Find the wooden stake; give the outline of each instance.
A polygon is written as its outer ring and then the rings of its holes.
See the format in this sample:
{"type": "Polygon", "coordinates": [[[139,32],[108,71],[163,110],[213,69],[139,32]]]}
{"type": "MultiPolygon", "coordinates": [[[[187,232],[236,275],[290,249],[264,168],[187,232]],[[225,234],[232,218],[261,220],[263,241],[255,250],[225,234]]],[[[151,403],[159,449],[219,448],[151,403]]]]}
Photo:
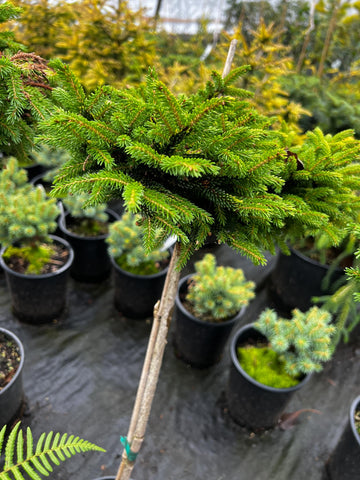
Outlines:
{"type": "Polygon", "coordinates": [[[222,78],[226,77],[230,72],[232,63],[234,58],[236,48],[237,44],[237,40],[235,39],[233,39],[230,44],[230,45],[226,61],[224,67],[222,75],[222,78]]]}

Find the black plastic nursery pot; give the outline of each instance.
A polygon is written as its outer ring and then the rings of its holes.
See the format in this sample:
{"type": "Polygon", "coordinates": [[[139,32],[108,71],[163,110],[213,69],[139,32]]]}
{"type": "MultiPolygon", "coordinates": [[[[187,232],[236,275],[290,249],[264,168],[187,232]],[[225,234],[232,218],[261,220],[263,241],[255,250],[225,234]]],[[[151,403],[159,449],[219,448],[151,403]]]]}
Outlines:
{"type": "Polygon", "coordinates": [[[186,294],[188,283],[193,274],[189,274],[180,280],[175,303],[175,327],[174,342],[176,355],[187,363],[197,368],[207,368],[219,362],[223,354],[224,348],[234,326],[243,315],[245,311],[245,307],[233,317],[223,322],[207,322],[199,319],[192,315],[183,305],[182,299],[186,294]]]}
{"type": "Polygon", "coordinates": [[[42,172],[31,179],[31,183],[35,186],[40,185],[42,185],[46,191],[51,189],[52,185],[53,184],[49,181],[44,180],[44,178],[45,172],[42,172]]]}
{"type": "Polygon", "coordinates": [[[40,175],[44,175],[44,174],[48,169],[48,168],[40,164],[33,164],[31,165],[25,165],[23,168],[26,170],[28,178],[29,181],[33,181],[34,178],[39,176],[40,175]]]}
{"type": "Polygon", "coordinates": [[[148,317],[152,317],[155,303],[160,300],[168,268],[167,267],[155,274],[149,275],[136,275],[121,269],[113,258],[110,258],[113,268],[114,286],[114,302],[116,309],[126,317],[134,319],[143,319],[148,317]]]}
{"type": "Polygon", "coordinates": [[[326,468],[327,478],[330,480],[354,480],[360,477],[360,436],[356,429],[355,420],[355,412],[360,409],[360,396],[357,396],[350,406],[349,417],[346,426],[337,445],[326,464],[326,468]]]}
{"type": "MultiPolygon", "coordinates": [[[[270,276],[268,284],[269,292],[271,296],[278,308],[286,313],[290,314],[292,309],[298,308],[302,311],[306,311],[313,306],[310,298],[325,295],[332,293],[330,288],[324,289],[322,285],[325,278],[329,271],[329,266],[320,263],[304,255],[300,252],[294,249],[290,248],[292,254],[286,255],[280,252],[275,266],[270,276]]],[[[336,268],[331,274],[329,286],[344,276],[344,271],[340,268],[336,268]]]]}
{"type": "MultiPolygon", "coordinates": [[[[78,235],[70,231],[67,226],[71,225],[71,216],[68,212],[59,218],[58,225],[63,237],[70,243],[74,251],[74,260],[69,274],[77,281],[89,283],[95,283],[103,281],[110,275],[111,269],[111,264],[108,252],[108,247],[106,241],[108,234],[105,234],[92,237],[86,237],[78,235]]],[[[113,222],[119,219],[119,215],[111,209],[107,209],[106,212],[109,217],[109,223],[113,222]]]]}
{"type": "Polygon", "coordinates": [[[293,394],[307,383],[311,375],[305,376],[303,380],[293,387],[287,388],[273,388],[260,383],[247,374],[238,361],[237,350],[238,346],[246,344],[249,341],[254,342],[266,340],[264,336],[253,327],[253,324],[247,324],[238,330],[232,339],[230,346],[231,363],[227,391],[227,398],[229,413],[236,423],[254,430],[260,430],[275,427],[278,423],[280,418],[293,394]]]}
{"type": "MultiPolygon", "coordinates": [[[[67,285],[68,276],[74,257],[74,253],[69,243],[64,239],[54,235],[49,235],[53,240],[68,249],[69,255],[65,264],[55,272],[40,275],[19,273],[8,267],[1,254],[0,263],[5,273],[7,285],[10,293],[13,313],[21,320],[30,323],[39,324],[56,319],[63,311],[66,305],[67,285]]],[[[1,253],[5,251],[3,247],[1,253]]]]}
{"type": "Polygon", "coordinates": [[[8,384],[4,388],[0,389],[0,430],[5,424],[10,424],[12,420],[14,420],[19,413],[22,407],[24,399],[22,376],[24,361],[24,349],[22,343],[16,335],[7,329],[0,328],[0,333],[4,334],[6,338],[9,338],[16,345],[20,358],[20,362],[14,375],[8,384]]]}
{"type": "MultiPolygon", "coordinates": [[[[106,476],[104,477],[100,477],[93,480],[114,480],[117,478],[114,476],[106,476]]],[[[130,480],[132,480],[131,478],[130,480]]]]}
{"type": "Polygon", "coordinates": [[[100,477],[93,480],[115,480],[116,477],[114,476],[106,476],[104,477],[100,477]]]}

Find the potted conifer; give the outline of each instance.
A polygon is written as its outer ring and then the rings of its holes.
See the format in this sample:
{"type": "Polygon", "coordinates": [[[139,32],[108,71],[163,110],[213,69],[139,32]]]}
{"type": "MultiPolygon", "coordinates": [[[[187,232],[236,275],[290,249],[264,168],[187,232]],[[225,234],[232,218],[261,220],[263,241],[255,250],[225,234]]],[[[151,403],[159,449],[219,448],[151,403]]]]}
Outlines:
{"type": "MultiPolygon", "coordinates": [[[[329,480],[350,480],[357,477],[360,469],[360,396],[352,400],[343,432],[338,442],[326,463],[326,472],[329,480]]],[[[356,303],[360,301],[360,294],[359,290],[360,280],[360,267],[358,266],[346,269],[347,281],[347,285],[341,293],[343,302],[347,303],[348,296],[356,303]]],[[[356,239],[360,240],[360,229],[359,225],[353,225],[353,231],[356,239]]],[[[360,247],[358,242],[355,252],[356,259],[360,257],[360,247]]],[[[345,317],[342,324],[339,322],[341,328],[344,328],[345,317]]]]}
{"type": "Polygon", "coordinates": [[[295,309],[291,320],[280,318],[276,312],[270,309],[265,310],[255,323],[246,325],[237,331],[232,340],[230,348],[231,364],[227,393],[229,412],[236,422],[255,430],[267,428],[275,426],[294,392],[303,386],[309,379],[312,372],[319,372],[322,368],[322,363],[330,359],[333,352],[331,345],[331,338],[335,331],[335,327],[329,324],[332,316],[328,312],[317,307],[313,307],[305,313],[295,309]]]}
{"type": "Polygon", "coordinates": [[[326,464],[326,468],[327,478],[330,480],[352,480],[358,477],[360,465],[360,396],[357,396],[351,403],[345,428],[338,442],[326,464]]]}
{"type": "Polygon", "coordinates": [[[110,259],[107,250],[106,239],[109,233],[109,225],[119,218],[118,214],[112,210],[108,208],[106,204],[99,204],[95,206],[85,206],[89,196],[85,193],[77,194],[74,195],[70,194],[61,199],[65,209],[59,217],[58,222],[59,229],[62,235],[70,244],[74,251],[74,260],[70,272],[71,276],[76,280],[84,282],[99,282],[105,279],[109,276],[111,269],[110,259]]]}
{"type": "Polygon", "coordinates": [[[143,245],[142,230],[140,224],[141,218],[130,213],[125,213],[121,218],[110,225],[109,230],[109,235],[106,240],[114,274],[114,302],[117,309],[124,315],[131,318],[145,318],[152,315],[154,305],[160,297],[163,287],[168,267],[171,251],[162,247],[165,239],[160,235],[162,231],[154,232],[154,236],[157,240],[158,247],[146,253],[143,245]]]}
{"type": "MultiPolygon", "coordinates": [[[[53,81],[59,85],[53,92],[59,105],[57,112],[42,123],[42,142],[68,150],[72,157],[59,172],[52,195],[91,191],[91,201],[95,204],[112,197],[122,197],[126,210],[141,214],[145,248],[150,251],[153,246],[153,230],[162,227],[168,235],[177,237],[160,302],[154,310],[154,320],[136,402],[117,479],[125,480],[129,478],[142,442],[155,390],[182,267],[194,251],[200,248],[211,234],[219,243],[226,243],[258,264],[265,264],[264,250],[274,253],[277,243],[286,249],[285,234],[296,227],[297,233],[305,232],[309,225],[319,229],[327,225],[329,217],[322,205],[308,202],[308,192],[301,187],[301,165],[288,149],[283,136],[271,128],[271,121],[260,114],[246,99],[250,93],[232,86],[236,79],[248,71],[248,67],[238,67],[229,74],[229,61],[222,76],[215,72],[205,88],[188,97],[174,95],[152,70],[148,76],[146,86],[134,89],[117,90],[108,86],[100,87],[95,95],[87,94],[68,66],[57,60],[50,63],[56,74],[53,81]]],[[[314,193],[321,190],[321,185],[314,185],[314,193]]]]}
{"type": "Polygon", "coordinates": [[[11,297],[12,308],[16,316],[22,320],[34,323],[40,323],[54,319],[64,310],[66,303],[66,294],[67,278],[74,256],[73,250],[67,241],[52,234],[57,225],[56,221],[59,211],[56,200],[47,197],[44,189],[40,186],[36,187],[27,182],[26,172],[18,167],[18,161],[14,158],[10,158],[5,168],[0,171],[0,241],[2,245],[0,264],[4,270],[11,297]]]}
{"type": "Polygon", "coordinates": [[[348,224],[358,220],[360,211],[360,202],[356,192],[359,188],[359,165],[360,143],[354,136],[354,131],[346,130],[335,135],[325,134],[317,127],[314,131],[307,132],[304,142],[289,151],[289,156],[298,162],[298,170],[293,178],[292,191],[305,196],[310,210],[304,210],[302,216],[304,229],[298,229],[298,224],[290,220],[286,228],[286,239],[289,251],[280,252],[269,283],[269,290],[278,307],[289,314],[294,307],[306,311],[313,305],[311,297],[320,297],[334,293],[341,283],[345,283],[344,267],[350,266],[354,255],[353,242],[348,230],[348,224]],[[329,220],[319,227],[314,220],[325,214],[329,220]],[[315,214],[310,211],[314,209],[318,210],[315,214]]]}
{"type": "Polygon", "coordinates": [[[11,422],[19,413],[22,407],[24,399],[24,395],[22,378],[24,361],[24,350],[23,345],[19,338],[12,332],[6,329],[0,327],[0,424],[1,426],[11,422]]]}
{"type": "Polygon", "coordinates": [[[186,276],[180,280],[176,299],[175,322],[175,344],[176,354],[192,366],[205,368],[211,366],[220,361],[225,344],[234,326],[243,314],[249,302],[255,295],[254,290],[255,286],[254,282],[246,280],[242,269],[216,265],[216,257],[212,254],[208,253],[199,261],[195,263],[195,273],[186,276]]]}

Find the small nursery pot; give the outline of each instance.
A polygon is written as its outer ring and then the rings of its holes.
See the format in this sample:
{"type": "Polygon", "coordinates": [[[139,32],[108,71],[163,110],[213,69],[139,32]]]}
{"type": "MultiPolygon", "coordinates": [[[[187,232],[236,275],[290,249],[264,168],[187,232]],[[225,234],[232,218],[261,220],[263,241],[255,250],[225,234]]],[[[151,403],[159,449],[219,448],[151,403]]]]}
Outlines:
{"type": "Polygon", "coordinates": [[[35,164],[37,163],[30,165],[26,165],[23,167],[26,171],[27,172],[28,180],[31,181],[36,177],[40,175],[44,175],[44,173],[49,169],[44,166],[40,164],[35,164]]]}
{"type": "Polygon", "coordinates": [[[175,303],[176,308],[175,313],[175,333],[174,342],[176,355],[194,367],[201,368],[207,368],[219,362],[222,356],[225,345],[235,324],[243,315],[245,311],[245,306],[233,317],[223,322],[209,322],[201,320],[192,315],[184,306],[181,300],[186,294],[189,279],[194,275],[190,274],[180,280],[175,303]]]}
{"type": "Polygon", "coordinates": [[[353,480],[359,477],[358,476],[360,471],[360,436],[356,429],[355,420],[355,414],[357,409],[360,408],[360,396],[358,396],[352,403],[350,408],[348,421],[340,439],[336,447],[332,453],[326,464],[326,472],[329,480],[353,480]]]}
{"type": "Polygon", "coordinates": [[[31,179],[31,183],[35,186],[41,185],[44,187],[45,191],[50,190],[52,186],[52,183],[49,181],[44,180],[45,171],[35,176],[31,179]]]}
{"type": "MultiPolygon", "coordinates": [[[[76,281],[92,283],[100,282],[108,277],[111,271],[111,265],[108,253],[108,247],[106,243],[107,234],[100,235],[92,237],[86,237],[78,235],[70,231],[67,227],[67,222],[71,222],[71,216],[68,212],[59,218],[58,222],[59,228],[62,234],[71,245],[74,250],[74,260],[70,274],[76,281]]],[[[105,212],[108,214],[110,223],[119,219],[119,215],[108,208],[105,212]]]]}
{"type": "MultiPolygon", "coordinates": [[[[117,478],[114,476],[103,476],[105,477],[100,477],[93,480],[114,480],[117,478]]],[[[131,478],[130,480],[132,480],[131,478]]]]}
{"type": "MultiPolygon", "coordinates": [[[[139,275],[133,274],[124,270],[119,267],[114,258],[110,257],[111,263],[113,267],[114,285],[114,302],[116,309],[122,313],[126,317],[137,319],[142,319],[148,317],[152,317],[155,303],[160,300],[168,268],[168,267],[152,275],[139,275]]],[[[171,255],[170,250],[168,255],[171,255]]]]}
{"type": "Polygon", "coordinates": [[[20,355],[20,362],[14,375],[10,382],[5,387],[0,390],[0,428],[5,425],[11,423],[15,418],[21,409],[24,399],[22,376],[24,361],[24,349],[22,343],[16,335],[7,329],[0,328],[0,333],[2,333],[16,344],[18,350],[20,355]]]}
{"type": "Polygon", "coordinates": [[[114,476],[103,476],[105,477],[100,477],[93,480],[115,480],[116,477],[114,476]]]}
{"type": "MultiPolygon", "coordinates": [[[[288,314],[295,308],[299,308],[303,312],[307,311],[314,304],[310,301],[312,297],[317,297],[332,293],[329,289],[323,290],[322,283],[329,271],[329,266],[320,263],[304,255],[300,252],[294,249],[290,248],[291,253],[289,256],[281,253],[278,256],[277,262],[270,276],[268,286],[270,294],[279,309],[288,314]]],[[[334,283],[344,276],[344,271],[340,268],[336,268],[332,274],[330,283],[334,283]]]]}
{"type": "Polygon", "coordinates": [[[11,297],[13,313],[21,320],[30,323],[39,324],[52,320],[58,317],[64,309],[66,304],[66,291],[68,275],[71,266],[74,259],[74,253],[69,243],[64,239],[51,234],[50,237],[56,242],[63,245],[69,252],[69,256],[65,264],[54,272],[40,275],[19,273],[9,268],[2,256],[6,248],[1,249],[0,264],[4,270],[11,297]]]}
{"type": "Polygon", "coordinates": [[[279,421],[280,417],[294,393],[301,388],[307,383],[311,376],[310,374],[305,376],[297,385],[289,388],[275,388],[259,383],[246,373],[238,361],[237,349],[241,344],[245,344],[249,341],[267,340],[264,336],[253,327],[253,324],[247,324],[236,332],[230,344],[231,365],[227,391],[227,397],[229,412],[234,421],[253,430],[257,430],[269,428],[276,426],[279,421]]]}

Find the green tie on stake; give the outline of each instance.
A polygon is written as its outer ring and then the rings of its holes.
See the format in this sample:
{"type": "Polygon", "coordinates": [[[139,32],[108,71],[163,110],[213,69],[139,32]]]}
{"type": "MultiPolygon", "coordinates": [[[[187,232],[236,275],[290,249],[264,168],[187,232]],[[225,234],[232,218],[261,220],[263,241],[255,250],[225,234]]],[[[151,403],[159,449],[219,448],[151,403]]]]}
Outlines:
{"type": "MultiPolygon", "coordinates": [[[[136,458],[143,442],[153,400],[155,393],[158,380],[164,352],[167,341],[167,336],[174,306],[180,277],[180,272],[176,267],[180,258],[180,244],[178,241],[174,247],[164,286],[161,298],[154,308],[154,314],[152,328],[138,388],[127,437],[120,442],[125,446],[122,456],[122,460],[117,473],[116,480],[130,480],[130,476],[134,467],[136,458]]],[[[222,75],[223,79],[230,71],[235,52],[237,42],[234,38],[231,42],[222,75]]]]}

